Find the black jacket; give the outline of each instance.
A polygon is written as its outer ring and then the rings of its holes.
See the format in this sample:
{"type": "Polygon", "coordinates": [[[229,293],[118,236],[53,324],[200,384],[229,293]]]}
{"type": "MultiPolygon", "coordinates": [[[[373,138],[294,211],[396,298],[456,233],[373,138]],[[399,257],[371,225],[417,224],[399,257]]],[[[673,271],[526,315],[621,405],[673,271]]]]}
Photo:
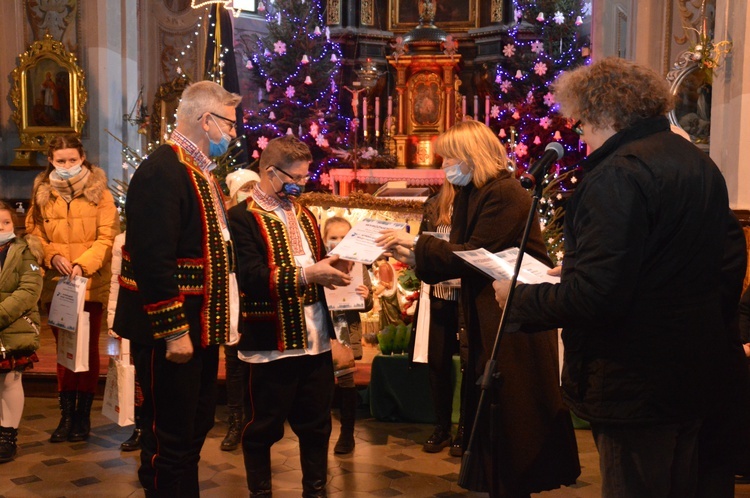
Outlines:
{"type": "Polygon", "coordinates": [[[564,229],[565,251],[561,284],[521,285],[517,288],[511,318],[522,323],[564,327],[565,361],[563,371],[564,397],[575,413],[585,419],[602,423],[658,423],[686,420],[702,416],[708,410],[710,385],[717,381],[717,364],[726,348],[723,278],[725,248],[738,246],[739,241],[728,241],[728,230],[737,224],[729,208],[725,180],[709,157],[670,130],[666,117],[646,120],[613,136],[590,156],[585,165],[586,175],[567,204],[564,229]]]}

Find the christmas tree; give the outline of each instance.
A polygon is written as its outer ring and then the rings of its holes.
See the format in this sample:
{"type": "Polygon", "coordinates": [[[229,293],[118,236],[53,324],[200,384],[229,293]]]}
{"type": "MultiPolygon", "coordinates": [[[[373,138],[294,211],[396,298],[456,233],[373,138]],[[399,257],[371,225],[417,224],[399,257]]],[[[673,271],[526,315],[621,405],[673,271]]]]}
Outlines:
{"type": "Polygon", "coordinates": [[[294,134],[307,143],[313,153],[312,180],[316,181],[323,170],[339,160],[329,155],[330,147],[347,139],[349,122],[338,118],[338,86],[336,81],[340,68],[341,52],[339,46],[330,40],[330,35],[321,15],[322,9],[318,0],[277,0],[267,5],[260,4],[258,10],[265,10],[269,34],[261,38],[256,35],[241,39],[239,49],[244,52],[245,69],[252,72],[252,79],[257,86],[259,110],[247,112],[245,117],[247,142],[252,157],[257,159],[269,140],[287,133],[294,134]]]}
{"type": "Polygon", "coordinates": [[[579,34],[583,19],[591,16],[591,3],[580,0],[514,0],[514,21],[503,42],[503,58],[494,71],[495,91],[491,125],[508,149],[509,156],[515,160],[518,171],[526,170],[531,162],[542,155],[547,144],[553,141],[562,143],[566,154],[557,164],[557,170],[546,178],[540,206],[540,217],[545,226],[544,233],[550,254],[555,260],[561,257],[562,232],[561,227],[564,202],[580,176],[577,165],[585,155],[586,149],[569,120],[560,115],[550,86],[562,72],[589,62],[589,40],[579,34]]]}

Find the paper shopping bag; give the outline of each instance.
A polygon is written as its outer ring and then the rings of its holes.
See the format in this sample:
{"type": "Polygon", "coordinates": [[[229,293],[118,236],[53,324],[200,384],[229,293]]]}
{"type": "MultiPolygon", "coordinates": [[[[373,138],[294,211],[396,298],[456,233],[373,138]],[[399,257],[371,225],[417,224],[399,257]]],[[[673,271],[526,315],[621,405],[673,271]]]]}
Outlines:
{"type": "Polygon", "coordinates": [[[57,363],[74,372],[83,372],[89,370],[89,312],[82,311],[77,321],[78,325],[75,331],[71,332],[64,329],[59,329],[57,344],[57,363]]]}
{"type": "Polygon", "coordinates": [[[103,399],[102,410],[102,414],[120,426],[125,426],[134,424],[134,405],[135,371],[134,365],[130,365],[129,361],[114,357],[110,357],[105,390],[103,399]]]}
{"type": "Polygon", "coordinates": [[[67,277],[61,277],[58,282],[53,295],[48,316],[48,321],[49,325],[60,329],[67,330],[72,332],[76,330],[77,321],[83,311],[85,299],[86,287],[88,279],[84,277],[75,277],[71,279],[67,277]]]}
{"type": "Polygon", "coordinates": [[[422,283],[420,290],[415,337],[415,342],[413,356],[413,362],[418,363],[428,363],[428,357],[429,336],[430,322],[430,285],[422,283]]]}

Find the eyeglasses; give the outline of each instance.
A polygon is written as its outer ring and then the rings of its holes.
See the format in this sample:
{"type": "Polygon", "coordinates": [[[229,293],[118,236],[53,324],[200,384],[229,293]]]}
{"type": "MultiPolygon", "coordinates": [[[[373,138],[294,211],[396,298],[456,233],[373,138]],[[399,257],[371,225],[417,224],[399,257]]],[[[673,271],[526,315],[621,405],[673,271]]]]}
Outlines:
{"type": "MultiPolygon", "coordinates": [[[[233,128],[237,127],[236,126],[236,120],[232,120],[228,118],[222,116],[218,114],[212,112],[208,112],[210,115],[220,119],[231,126],[233,128]]],[[[203,115],[202,115],[198,118],[199,122],[203,117],[203,115]]]]}
{"type": "Polygon", "coordinates": [[[305,184],[309,181],[310,177],[310,175],[298,176],[293,176],[289,174],[282,169],[275,166],[273,166],[276,171],[279,171],[284,174],[287,178],[291,179],[294,183],[299,184],[305,184]]]}
{"type": "Polygon", "coordinates": [[[584,134],[584,132],[581,126],[582,124],[581,120],[577,120],[572,126],[571,129],[580,136],[584,134]]]}

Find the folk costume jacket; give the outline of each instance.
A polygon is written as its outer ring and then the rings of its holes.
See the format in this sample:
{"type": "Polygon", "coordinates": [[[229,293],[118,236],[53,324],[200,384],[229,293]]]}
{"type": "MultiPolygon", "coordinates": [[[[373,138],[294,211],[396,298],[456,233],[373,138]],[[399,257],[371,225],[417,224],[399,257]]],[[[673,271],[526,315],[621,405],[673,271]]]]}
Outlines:
{"type": "Polygon", "coordinates": [[[224,241],[220,220],[223,208],[212,199],[211,190],[220,188],[212,178],[207,178],[189,154],[175,143],[169,142],[157,149],[140,165],[129,185],[126,204],[127,238],[123,248],[119,295],[113,328],[122,336],[147,346],[156,340],[182,336],[188,331],[203,347],[226,342],[229,335],[229,274],[234,265],[234,253],[231,245],[224,241]]]}
{"type": "MultiPolygon", "coordinates": [[[[303,285],[300,268],[296,266],[288,230],[282,220],[271,211],[266,210],[251,198],[229,210],[230,225],[236,242],[239,263],[238,282],[244,301],[243,318],[246,332],[242,334],[238,349],[250,351],[281,351],[307,348],[307,339],[304,306],[322,301],[325,306],[324,290],[320,285],[303,285]]],[[[299,224],[316,261],[320,261],[326,254],[315,216],[308,210],[295,202],[294,211],[299,224]]],[[[331,338],[335,337],[328,313],[326,313],[326,327],[331,338]]]]}

